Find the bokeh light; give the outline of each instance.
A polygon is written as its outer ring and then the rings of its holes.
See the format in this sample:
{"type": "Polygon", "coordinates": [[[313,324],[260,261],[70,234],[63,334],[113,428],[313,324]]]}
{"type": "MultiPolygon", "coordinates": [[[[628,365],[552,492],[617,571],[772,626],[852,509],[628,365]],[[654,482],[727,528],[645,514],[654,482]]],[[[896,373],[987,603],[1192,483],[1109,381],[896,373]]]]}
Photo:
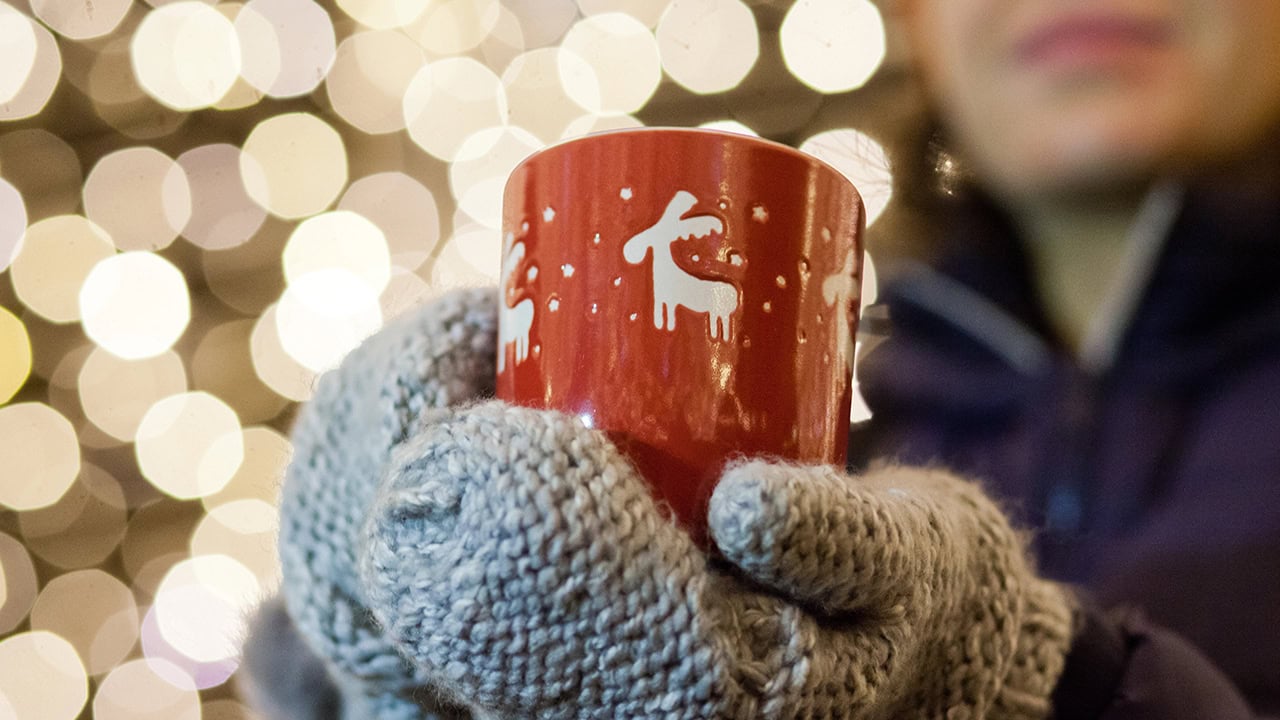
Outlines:
{"type": "Polygon", "coordinates": [[[503,190],[508,176],[520,162],[544,145],[537,137],[518,127],[510,126],[503,128],[491,128],[472,135],[464,142],[450,169],[450,185],[459,207],[470,217],[484,225],[495,229],[501,227],[503,190]]]}
{"type": "Polygon", "coordinates": [[[207,250],[223,250],[236,247],[246,242],[258,231],[266,217],[266,211],[248,196],[240,172],[240,149],[235,145],[219,143],[197,147],[185,152],[177,158],[177,164],[183,169],[189,185],[191,201],[190,216],[182,231],[183,237],[207,250]]]}
{"type": "Polygon", "coordinates": [[[32,354],[30,341],[25,326],[20,319],[4,308],[0,306],[0,405],[7,403],[25,383],[32,370],[32,354]]]}
{"type": "Polygon", "coordinates": [[[127,576],[132,579],[132,586],[141,603],[153,599],[160,582],[171,567],[189,556],[188,544],[190,536],[203,514],[200,503],[176,503],[166,496],[152,497],[131,511],[125,536],[120,546],[120,559],[127,576]]]}
{"type": "Polygon", "coordinates": [[[639,127],[645,124],[632,115],[626,114],[598,115],[589,113],[582,116],[570,123],[564,134],[563,139],[567,139],[586,135],[591,133],[639,127]]]}
{"type": "Polygon", "coordinates": [[[127,518],[127,501],[119,483],[108,472],[85,462],[76,481],[56,503],[47,507],[22,513],[19,519],[19,526],[24,541],[31,552],[47,563],[67,570],[92,567],[103,563],[115,550],[125,535],[127,518]]]}
{"type": "MultiPolygon", "coordinates": [[[[197,639],[206,632],[192,628],[184,634],[166,633],[159,620],[160,603],[152,605],[144,615],[140,630],[140,643],[143,654],[151,663],[153,668],[168,682],[181,689],[198,691],[211,689],[223,685],[234,673],[239,664],[239,657],[228,657],[207,662],[193,658],[189,653],[179,649],[170,640],[170,635],[174,636],[180,645],[198,642],[210,643],[210,639],[197,639]]],[[[169,577],[171,568],[161,577],[161,582],[169,577]]],[[[188,562],[187,558],[179,562],[188,562]]]]}
{"type": "Polygon", "coordinates": [[[876,6],[866,0],[798,0],[787,12],[779,32],[785,64],[798,79],[820,92],[835,93],[860,88],[879,67],[886,54],[886,34],[882,18],[876,6]]]}
{"type": "MultiPolygon", "coordinates": [[[[351,275],[366,286],[374,296],[380,294],[389,280],[391,268],[389,251],[384,235],[379,227],[359,214],[346,210],[337,210],[312,217],[300,223],[290,238],[283,252],[284,271],[286,279],[292,286],[311,274],[337,272],[351,275]]],[[[317,304],[323,303],[323,299],[315,298],[317,304]]]]}
{"type": "Polygon", "coordinates": [[[88,677],[74,646],[61,636],[49,632],[37,630],[19,634],[0,641],[0,708],[4,708],[14,718],[41,718],[47,720],[73,720],[79,716],[88,699],[88,677]]]}
{"type": "Polygon", "coordinates": [[[379,303],[383,319],[389,320],[420,305],[436,295],[438,289],[430,284],[418,274],[397,268],[379,299],[379,303]]]}
{"type": "Polygon", "coordinates": [[[176,110],[191,110],[213,105],[229,91],[240,72],[241,50],[235,27],[227,18],[210,6],[196,0],[180,0],[161,6],[147,14],[133,37],[131,51],[133,70],[142,88],[157,101],[176,110]]]}
{"type": "Polygon", "coordinates": [[[759,138],[759,133],[748,126],[736,120],[717,120],[704,123],[699,126],[705,129],[716,130],[724,132],[732,132],[759,138]]]}
{"type": "Polygon", "coordinates": [[[278,98],[293,97],[313,91],[325,77],[334,60],[336,43],[334,29],[328,14],[321,6],[311,0],[251,0],[241,8],[234,21],[234,26],[240,45],[242,65],[240,72],[246,81],[263,94],[278,98]]]}
{"type": "Polygon", "coordinates": [[[37,576],[30,556],[21,542],[6,534],[0,532],[0,575],[4,575],[0,585],[4,589],[3,596],[0,600],[0,634],[8,633],[25,620],[37,597],[38,587],[37,576]]]}
{"type": "Polygon", "coordinates": [[[664,11],[668,6],[668,0],[575,0],[583,16],[589,16],[607,13],[620,13],[625,14],[636,19],[646,27],[651,28],[657,24],[664,11]]]}
{"type": "Polygon", "coordinates": [[[109,154],[101,159],[90,172],[84,186],[84,206],[86,216],[105,231],[120,250],[156,250],[168,246],[178,235],[189,221],[192,212],[191,191],[186,174],[181,166],[163,153],[150,147],[134,147],[109,154]]]}
{"type": "Polygon", "coordinates": [[[411,80],[403,99],[403,110],[406,128],[415,143],[433,156],[448,161],[454,159],[464,140],[477,130],[505,124],[508,110],[505,92],[498,76],[482,63],[467,57],[451,57],[424,65],[411,80]]]}
{"type": "MultiPolygon", "coordinates": [[[[501,78],[508,100],[510,123],[532,134],[545,143],[551,143],[563,137],[570,123],[590,110],[571,96],[562,79],[561,65],[580,66],[575,75],[589,75],[590,69],[581,58],[560,48],[535,48],[516,57],[506,66],[501,78]]],[[[597,92],[588,99],[588,106],[599,107],[599,100],[597,92]]],[[[588,91],[594,89],[595,85],[586,85],[588,91]]]]}
{"type": "Polygon", "coordinates": [[[346,151],[341,137],[329,124],[310,113],[288,113],[265,120],[256,126],[245,142],[240,160],[241,173],[249,196],[263,208],[284,218],[300,218],[322,211],[334,202],[346,184],[348,168],[346,151]]]}
{"type": "Polygon", "coordinates": [[[305,273],[291,282],[276,307],[275,324],[281,346],[287,354],[307,370],[318,373],[335,367],[348,352],[380,328],[383,320],[379,303],[380,289],[375,290],[359,276],[345,269],[334,268],[305,273]]]}
{"type": "Polygon", "coordinates": [[[288,399],[276,393],[257,377],[253,364],[251,343],[254,321],[246,318],[225,322],[210,329],[199,342],[191,363],[192,387],[223,399],[235,412],[243,424],[269,421],[281,413],[289,403],[288,399]]]}
{"type": "Polygon", "coordinates": [[[697,93],[714,93],[728,90],[738,85],[754,65],[759,55],[759,40],[756,22],[751,10],[740,0],[673,0],[660,20],[656,33],[663,68],[676,82],[697,93]]]}
{"type": "Polygon", "coordinates": [[[27,223],[26,211],[22,196],[14,186],[0,176],[0,272],[6,271],[21,249],[27,223]]]}
{"type": "Polygon", "coordinates": [[[562,56],[561,73],[567,92],[580,104],[597,114],[630,113],[642,107],[656,91],[662,75],[662,67],[657,40],[650,29],[631,15],[619,12],[608,12],[581,19],[566,34],[562,46],[567,53],[562,56]],[[569,62],[571,55],[581,59],[585,63],[569,62]]]}
{"type": "MultiPolygon", "coordinates": [[[[309,399],[313,393],[317,371],[305,366],[286,351],[279,331],[278,304],[273,304],[256,320],[251,337],[251,349],[254,368],[260,379],[281,396],[298,401],[309,399]]],[[[303,328],[298,331],[302,332],[310,328],[303,328]]]]}
{"type": "MultiPolygon", "coordinates": [[[[120,106],[150,99],[132,71],[131,49],[128,37],[115,37],[103,42],[103,47],[93,60],[87,71],[87,78],[79,78],[80,71],[69,73],[69,79],[79,88],[88,94],[98,106],[120,106]]],[[[69,68],[79,67],[73,61],[69,68]]]]}
{"type": "MultiPolygon", "coordinates": [[[[243,71],[243,65],[246,61],[245,56],[247,54],[243,45],[243,39],[238,36],[242,43],[241,50],[242,72],[235,80],[230,88],[212,107],[223,111],[243,109],[255,105],[263,99],[264,93],[246,80],[243,71]]],[[[220,2],[214,8],[235,25],[245,3],[237,2],[220,2]]]]}
{"type": "Polygon", "coordinates": [[[228,555],[213,554],[195,556],[172,567],[163,579],[157,592],[155,606],[157,623],[165,641],[187,657],[198,662],[213,662],[238,657],[239,641],[244,635],[244,623],[249,609],[262,598],[262,584],[250,569],[228,555]]]}
{"type": "Polygon", "coordinates": [[[82,285],[98,263],[115,255],[115,250],[111,239],[104,230],[84,217],[72,215],[63,215],[40,221],[30,226],[26,232],[23,250],[13,263],[9,271],[15,291],[26,306],[54,323],[73,322],[81,318],[79,297],[82,285]]]}
{"type": "Polygon", "coordinates": [[[380,229],[387,244],[392,266],[406,270],[415,270],[427,260],[439,242],[441,233],[439,210],[433,194],[417,180],[403,172],[394,171],[370,175],[353,182],[338,203],[338,209],[350,211],[366,218],[380,229]]]}
{"type": "Polygon", "coordinates": [[[402,27],[421,15],[432,0],[337,0],[337,6],[349,16],[367,28],[382,30],[402,27]]]}
{"type": "Polygon", "coordinates": [[[830,164],[844,175],[854,184],[863,200],[867,226],[876,221],[887,206],[892,196],[892,177],[888,156],[884,146],[864,133],[850,127],[822,132],[807,139],[800,145],[800,149],[830,164]]]}
{"type": "Polygon", "coordinates": [[[526,50],[524,30],[518,17],[506,4],[500,4],[498,18],[493,27],[477,48],[471,52],[496,72],[501,72],[513,58],[526,50]]]}
{"type": "Polygon", "coordinates": [[[500,12],[500,3],[496,0],[433,0],[417,18],[406,25],[405,32],[435,56],[454,55],[470,50],[478,45],[497,24],[500,12]]]}
{"type": "Polygon", "coordinates": [[[181,271],[170,262],[156,254],[138,251],[114,255],[98,263],[86,277],[79,298],[81,317],[86,334],[100,346],[123,359],[141,359],[155,356],[169,349],[185,331],[191,315],[188,289],[181,271]]]}
{"type": "MultiPolygon", "coordinates": [[[[22,84],[8,100],[0,103],[0,121],[25,119],[36,115],[44,109],[56,87],[63,70],[62,57],[56,40],[52,34],[38,23],[30,23],[36,42],[34,61],[22,84]]],[[[8,71],[0,68],[0,77],[8,71]]],[[[4,50],[0,48],[0,57],[4,57],[4,50]]]]}
{"type": "Polygon", "coordinates": [[[81,456],[75,431],[71,423],[61,414],[44,403],[27,402],[0,406],[0,458],[4,458],[4,474],[0,482],[0,504],[19,511],[37,509],[53,504],[68,490],[79,472],[81,456]]]}
{"type": "Polygon", "coordinates": [[[164,351],[152,357],[128,360],[99,347],[93,349],[79,370],[77,387],[85,416],[103,431],[122,441],[133,441],[142,418],[152,405],[164,398],[187,391],[187,375],[181,359],[173,351],[164,351]]]}
{"type": "Polygon", "coordinates": [[[229,502],[213,507],[193,532],[190,545],[193,556],[210,556],[221,555],[233,559],[253,574],[262,592],[272,591],[278,586],[281,571],[275,541],[278,532],[277,511],[273,504],[257,499],[244,499],[229,502]]]}
{"type": "Polygon", "coordinates": [[[0,103],[6,103],[15,97],[26,82],[36,62],[37,52],[37,39],[33,24],[28,18],[7,3],[0,2],[0,56],[6,60],[0,67],[0,103]]]}
{"type": "Polygon", "coordinates": [[[481,286],[496,285],[501,263],[501,238],[499,230],[476,223],[460,226],[442,249],[432,267],[432,283],[441,288],[457,286],[481,286]]]}
{"type": "Polygon", "coordinates": [[[390,30],[359,32],[345,39],[337,49],[334,64],[326,79],[326,90],[335,112],[347,122],[366,133],[379,134],[399,131],[405,127],[405,115],[402,109],[402,99],[414,77],[426,61],[426,56],[419,45],[402,33],[390,30]]]}
{"type": "Polygon", "coordinates": [[[91,3],[79,2],[68,2],[64,0],[30,0],[31,8],[37,17],[61,35],[74,40],[83,40],[100,37],[111,33],[123,20],[131,4],[130,0],[95,0],[91,3]]]}
{"type": "Polygon", "coordinates": [[[207,510],[240,500],[258,500],[273,506],[277,504],[280,487],[287,464],[292,455],[292,447],[288,439],[278,432],[268,427],[257,426],[244,429],[244,461],[230,481],[220,490],[201,499],[207,510]]]}
{"type": "Polygon", "coordinates": [[[260,314],[268,306],[277,300],[284,287],[281,252],[292,227],[269,217],[257,234],[247,242],[234,248],[202,253],[200,260],[201,275],[210,294],[223,305],[241,315],[251,316],[260,314]]]}
{"type": "Polygon", "coordinates": [[[164,660],[138,659],[120,665],[104,678],[94,698],[92,707],[95,720],[202,720],[199,694],[192,688],[177,687],[170,679],[182,671],[164,660]]]}
{"type": "Polygon", "coordinates": [[[574,0],[506,0],[504,5],[512,14],[520,26],[524,48],[533,49],[549,46],[558,42],[577,19],[579,10],[574,0]]]}
{"type": "Polygon", "coordinates": [[[75,649],[88,674],[96,675],[109,671],[125,659],[137,642],[139,635],[138,611],[132,594],[127,585],[100,569],[87,569],[64,574],[53,579],[43,588],[30,613],[32,629],[49,632],[69,642],[75,649]]]}
{"type": "Polygon", "coordinates": [[[139,466],[143,475],[160,490],[178,499],[193,499],[217,492],[232,478],[243,460],[243,441],[239,419],[231,408],[218,398],[207,393],[197,391],[174,395],[155,403],[143,417],[137,433],[136,448],[139,466]]]}
{"type": "MultiPolygon", "coordinates": [[[[93,58],[86,91],[90,94],[94,113],[122,136],[138,141],[153,141],[170,135],[185,125],[191,116],[164,104],[150,94],[133,68],[136,45],[126,36],[106,40],[102,50],[93,58]]],[[[73,78],[79,73],[69,73],[68,78],[73,78]]],[[[162,71],[156,71],[163,78],[167,78],[162,71]]],[[[178,87],[175,92],[185,93],[178,87]]]]}

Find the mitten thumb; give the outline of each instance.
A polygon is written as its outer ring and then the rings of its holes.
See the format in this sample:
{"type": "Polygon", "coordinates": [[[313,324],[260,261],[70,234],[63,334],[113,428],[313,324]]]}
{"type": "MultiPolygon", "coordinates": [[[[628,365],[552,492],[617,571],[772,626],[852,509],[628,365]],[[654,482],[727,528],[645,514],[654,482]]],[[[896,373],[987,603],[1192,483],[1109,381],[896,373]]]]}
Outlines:
{"type": "Polygon", "coordinates": [[[867,477],[850,477],[838,468],[826,466],[801,466],[752,460],[732,466],[723,475],[710,500],[709,523],[712,536],[725,557],[756,582],[826,613],[868,612],[881,613],[901,612],[908,595],[934,572],[942,540],[940,526],[944,521],[934,503],[922,501],[914,475],[926,471],[904,468],[867,477]]]}

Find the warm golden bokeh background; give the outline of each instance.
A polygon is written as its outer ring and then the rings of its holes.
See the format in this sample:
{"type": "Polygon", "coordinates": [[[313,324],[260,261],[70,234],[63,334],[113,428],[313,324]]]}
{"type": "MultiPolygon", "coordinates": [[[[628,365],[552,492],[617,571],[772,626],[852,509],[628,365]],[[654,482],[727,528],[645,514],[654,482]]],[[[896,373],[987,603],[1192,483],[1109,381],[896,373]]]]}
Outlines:
{"type": "Polygon", "coordinates": [[[498,271],[500,194],[506,175],[521,158],[549,143],[601,129],[647,124],[706,125],[754,133],[810,150],[850,175],[863,193],[873,222],[891,198],[888,165],[882,146],[909,111],[895,78],[906,73],[891,26],[867,0],[344,0],[156,1],[104,0],[0,0],[0,720],[251,718],[231,684],[246,611],[277,585],[275,498],[291,450],[287,435],[295,404],[308,398],[313,379],[388,318],[448,286],[495,282],[498,271]]]}

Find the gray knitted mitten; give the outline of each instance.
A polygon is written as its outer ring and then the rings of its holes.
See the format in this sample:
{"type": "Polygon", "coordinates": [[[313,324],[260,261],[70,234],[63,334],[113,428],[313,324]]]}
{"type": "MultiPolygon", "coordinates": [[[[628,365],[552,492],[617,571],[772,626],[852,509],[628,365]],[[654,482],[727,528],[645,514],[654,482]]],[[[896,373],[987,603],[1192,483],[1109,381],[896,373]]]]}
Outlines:
{"type": "Polygon", "coordinates": [[[467,717],[467,713],[442,697],[419,668],[403,660],[370,614],[355,566],[363,526],[393,448],[426,410],[492,393],[496,353],[496,294],[491,288],[450,293],[393,322],[352,352],[339,368],[320,377],[311,401],[303,407],[293,429],[294,454],[282,489],[279,547],[283,572],[282,592],[288,617],[307,646],[320,657],[341,694],[341,717],[352,719],[375,718],[382,720],[467,717]]]}
{"type": "Polygon", "coordinates": [[[568,415],[489,403],[426,412],[414,433],[396,447],[359,543],[363,598],[421,678],[468,701],[480,716],[526,718],[1044,718],[1070,642],[1072,602],[1061,589],[1036,577],[1025,556],[1023,540],[978,487],[940,470],[886,467],[853,479],[834,469],[744,461],[727,471],[711,500],[710,529],[730,566],[713,565],[661,512],[640,478],[603,435],[568,415]]]}

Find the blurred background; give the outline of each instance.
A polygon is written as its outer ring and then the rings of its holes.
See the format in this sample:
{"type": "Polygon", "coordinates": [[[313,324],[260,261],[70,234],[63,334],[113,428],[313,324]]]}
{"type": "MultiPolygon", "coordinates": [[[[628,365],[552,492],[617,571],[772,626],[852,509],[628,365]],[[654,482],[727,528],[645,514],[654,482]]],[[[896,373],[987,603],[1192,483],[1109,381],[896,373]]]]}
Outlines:
{"type": "Polygon", "coordinates": [[[864,0],[323,0],[176,0],[0,0],[0,720],[253,718],[233,683],[246,612],[278,585],[275,506],[295,404],[308,399],[315,377],[394,314],[447,288],[497,281],[501,187],[516,162],[544,145],[597,130],[642,125],[709,126],[764,136],[813,152],[852,177],[867,201],[871,253],[890,252],[906,220],[896,221],[888,156],[915,112],[906,63],[885,8],[864,0]]]}

